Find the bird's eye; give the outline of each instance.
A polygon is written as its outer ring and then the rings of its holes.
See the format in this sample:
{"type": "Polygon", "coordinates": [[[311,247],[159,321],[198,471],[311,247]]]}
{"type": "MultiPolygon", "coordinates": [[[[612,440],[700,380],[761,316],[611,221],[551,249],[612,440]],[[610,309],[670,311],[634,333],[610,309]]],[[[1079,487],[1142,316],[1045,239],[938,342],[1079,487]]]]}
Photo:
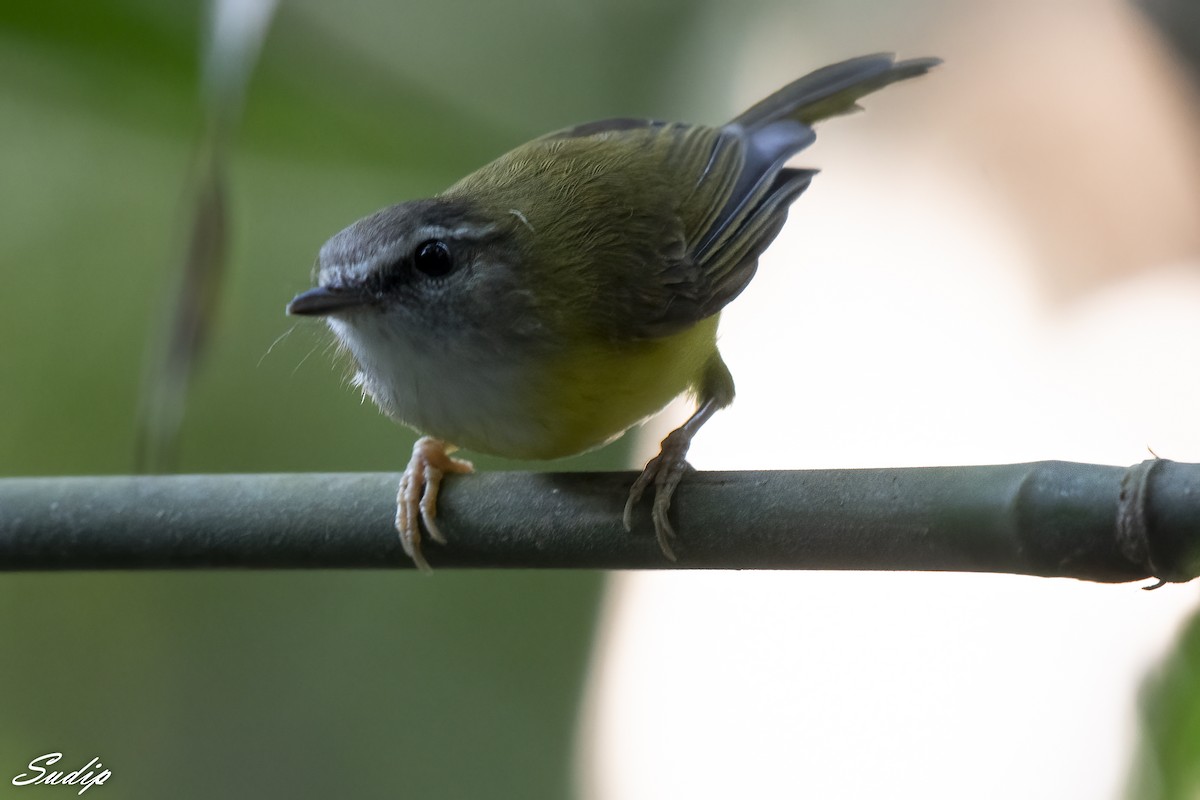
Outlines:
{"type": "Polygon", "coordinates": [[[450,249],[446,243],[440,240],[427,240],[416,247],[413,254],[413,264],[416,270],[430,277],[443,277],[453,270],[454,262],[450,249]]]}

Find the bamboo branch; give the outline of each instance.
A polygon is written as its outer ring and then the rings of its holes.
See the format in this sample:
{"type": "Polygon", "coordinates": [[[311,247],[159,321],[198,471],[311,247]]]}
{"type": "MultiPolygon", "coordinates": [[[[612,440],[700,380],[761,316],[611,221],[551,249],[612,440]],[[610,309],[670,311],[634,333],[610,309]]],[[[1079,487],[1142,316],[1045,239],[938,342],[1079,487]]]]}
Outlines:
{"type": "MultiPolygon", "coordinates": [[[[641,505],[632,535],[619,521],[633,473],[488,473],[447,479],[439,503],[439,522],[450,544],[424,543],[434,569],[452,567],[639,569],[648,568],[898,570],[998,572],[1116,582],[1152,578],[1183,582],[1200,575],[1200,465],[1153,460],[1128,468],[1060,462],[992,466],[760,472],[696,472],[687,476],[676,494],[672,512],[679,535],[677,565],[664,560],[652,535],[648,504],[641,505]]],[[[397,474],[363,473],[0,479],[0,570],[235,568],[411,568],[392,528],[397,474]]]]}

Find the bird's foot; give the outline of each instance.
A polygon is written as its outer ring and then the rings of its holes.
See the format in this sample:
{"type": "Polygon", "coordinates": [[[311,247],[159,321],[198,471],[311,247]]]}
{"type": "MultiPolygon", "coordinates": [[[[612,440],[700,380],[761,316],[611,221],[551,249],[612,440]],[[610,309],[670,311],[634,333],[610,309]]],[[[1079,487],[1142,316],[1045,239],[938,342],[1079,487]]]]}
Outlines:
{"type": "Polygon", "coordinates": [[[655,495],[652,510],[652,517],[658,543],[664,556],[674,563],[677,559],[671,543],[677,537],[668,516],[673,493],[690,466],[685,459],[694,432],[684,426],[670,433],[661,443],[660,453],[650,461],[631,487],[623,515],[623,522],[627,532],[632,529],[632,511],[652,482],[655,488],[655,495]]]}
{"type": "Polygon", "coordinates": [[[446,540],[436,523],[436,503],[442,480],[446,473],[466,474],[473,471],[473,465],[467,461],[449,457],[445,441],[424,435],[414,445],[411,458],[399,483],[395,523],[404,551],[422,571],[430,573],[431,569],[421,552],[421,527],[422,522],[433,541],[444,544],[446,540]]]}

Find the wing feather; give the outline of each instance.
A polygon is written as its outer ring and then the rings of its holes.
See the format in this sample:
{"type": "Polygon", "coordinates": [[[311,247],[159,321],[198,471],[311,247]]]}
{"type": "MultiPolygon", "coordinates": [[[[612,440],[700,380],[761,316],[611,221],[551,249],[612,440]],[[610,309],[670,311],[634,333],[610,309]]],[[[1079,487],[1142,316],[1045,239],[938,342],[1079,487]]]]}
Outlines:
{"type": "Polygon", "coordinates": [[[811,124],[855,109],[858,98],[893,82],[922,74],[938,62],[932,58],[898,62],[884,53],[835,64],[798,79],[721,127],[621,118],[593,122],[551,133],[509,153],[447,191],[492,198],[501,211],[517,209],[539,234],[527,261],[530,271],[554,270],[553,281],[544,273],[528,276],[538,281],[546,319],[558,318],[563,328],[584,324],[596,335],[612,340],[656,338],[675,334],[716,313],[740,293],[754,275],[759,257],[784,225],[790,204],[807,188],[816,171],[785,168],[786,161],[816,139],[811,124]]]}

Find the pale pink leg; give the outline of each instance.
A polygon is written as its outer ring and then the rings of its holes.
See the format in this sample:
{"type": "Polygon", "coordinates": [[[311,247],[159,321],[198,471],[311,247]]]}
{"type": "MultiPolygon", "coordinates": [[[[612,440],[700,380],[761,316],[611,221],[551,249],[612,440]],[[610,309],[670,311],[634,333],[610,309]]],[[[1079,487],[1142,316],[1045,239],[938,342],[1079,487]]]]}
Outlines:
{"type": "Polygon", "coordinates": [[[405,552],[422,571],[430,572],[431,568],[422,555],[420,526],[423,522],[431,538],[440,543],[445,543],[445,538],[436,524],[436,503],[442,480],[446,473],[466,474],[473,471],[473,465],[468,461],[452,458],[447,454],[454,449],[441,440],[425,435],[414,444],[411,458],[399,483],[395,524],[405,552]]]}

